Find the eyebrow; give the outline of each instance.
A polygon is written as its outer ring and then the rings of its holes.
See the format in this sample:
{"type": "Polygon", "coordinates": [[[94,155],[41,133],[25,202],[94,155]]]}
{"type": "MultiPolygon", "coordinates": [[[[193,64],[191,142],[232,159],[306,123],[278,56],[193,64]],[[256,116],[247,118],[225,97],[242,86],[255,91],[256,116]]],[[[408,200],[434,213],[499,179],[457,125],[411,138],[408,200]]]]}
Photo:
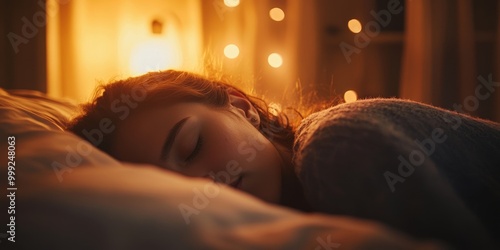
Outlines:
{"type": "Polygon", "coordinates": [[[160,160],[165,161],[167,158],[169,154],[176,137],[178,135],[179,131],[182,127],[189,117],[187,117],[183,119],[176,123],[170,131],[161,151],[160,158],[160,160]]]}

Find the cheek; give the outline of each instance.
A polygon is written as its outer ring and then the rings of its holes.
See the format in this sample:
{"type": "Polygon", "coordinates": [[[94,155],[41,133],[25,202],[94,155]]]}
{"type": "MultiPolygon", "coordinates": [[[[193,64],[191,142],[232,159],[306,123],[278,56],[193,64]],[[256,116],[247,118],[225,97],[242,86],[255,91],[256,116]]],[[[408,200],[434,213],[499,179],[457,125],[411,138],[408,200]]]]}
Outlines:
{"type": "Polygon", "coordinates": [[[190,167],[188,167],[184,173],[189,176],[198,177],[216,176],[218,178],[223,180],[228,183],[238,174],[242,172],[241,164],[242,160],[237,158],[237,152],[235,152],[233,147],[228,144],[224,143],[215,143],[208,147],[207,147],[203,155],[200,160],[195,163],[190,167]],[[237,169],[238,173],[235,175],[237,169]]]}
{"type": "Polygon", "coordinates": [[[238,150],[241,144],[245,143],[246,139],[244,135],[240,133],[242,131],[236,131],[233,126],[228,126],[228,124],[214,123],[209,131],[207,131],[206,138],[206,150],[204,153],[204,161],[215,171],[224,171],[227,167],[228,164],[235,161],[240,162],[247,157],[238,150]]]}
{"type": "Polygon", "coordinates": [[[207,149],[207,163],[209,163],[215,168],[219,171],[224,169],[226,165],[229,161],[235,161],[233,160],[239,161],[237,149],[237,140],[227,135],[221,133],[219,134],[214,134],[212,141],[213,143],[207,149]]]}

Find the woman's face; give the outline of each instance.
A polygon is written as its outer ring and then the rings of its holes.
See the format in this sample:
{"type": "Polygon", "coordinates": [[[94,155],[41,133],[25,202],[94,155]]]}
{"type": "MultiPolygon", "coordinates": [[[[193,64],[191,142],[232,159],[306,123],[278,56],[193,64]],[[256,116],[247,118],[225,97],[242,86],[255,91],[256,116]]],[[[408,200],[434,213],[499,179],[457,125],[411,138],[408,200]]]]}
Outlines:
{"type": "Polygon", "coordinates": [[[232,96],[230,100],[231,104],[225,108],[217,108],[198,103],[180,103],[133,111],[117,128],[116,137],[110,153],[119,160],[140,163],[149,163],[193,177],[208,177],[236,188],[269,202],[278,203],[280,196],[282,159],[276,147],[256,129],[259,121],[258,116],[253,107],[237,96],[232,96]]]}

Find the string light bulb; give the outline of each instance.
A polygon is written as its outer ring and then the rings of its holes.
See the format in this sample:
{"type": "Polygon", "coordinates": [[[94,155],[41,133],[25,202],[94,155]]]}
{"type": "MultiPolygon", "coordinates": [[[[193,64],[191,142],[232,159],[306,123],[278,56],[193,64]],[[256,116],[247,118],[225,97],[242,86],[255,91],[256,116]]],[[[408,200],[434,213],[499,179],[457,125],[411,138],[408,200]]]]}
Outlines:
{"type": "Polygon", "coordinates": [[[360,21],[356,19],[351,19],[348,23],[348,27],[350,31],[354,33],[358,33],[361,32],[362,28],[362,25],[360,21]]]}
{"type": "Polygon", "coordinates": [[[344,93],[344,99],[346,103],[349,103],[357,101],[358,97],[356,92],[353,90],[349,90],[344,93]]]}
{"type": "Polygon", "coordinates": [[[227,58],[232,59],[233,59],[239,56],[240,51],[238,46],[234,44],[228,44],[224,49],[224,54],[227,58]]]}
{"type": "Polygon", "coordinates": [[[224,0],[224,4],[228,7],[232,7],[230,8],[236,7],[240,4],[240,0],[224,0]]]}
{"type": "Polygon", "coordinates": [[[279,8],[273,8],[269,11],[269,15],[271,19],[278,22],[284,20],[285,16],[285,14],[283,10],[279,8]]]}
{"type": "Polygon", "coordinates": [[[276,53],[271,53],[268,57],[268,62],[271,67],[278,68],[282,66],[283,62],[282,56],[280,54],[276,53]]]}

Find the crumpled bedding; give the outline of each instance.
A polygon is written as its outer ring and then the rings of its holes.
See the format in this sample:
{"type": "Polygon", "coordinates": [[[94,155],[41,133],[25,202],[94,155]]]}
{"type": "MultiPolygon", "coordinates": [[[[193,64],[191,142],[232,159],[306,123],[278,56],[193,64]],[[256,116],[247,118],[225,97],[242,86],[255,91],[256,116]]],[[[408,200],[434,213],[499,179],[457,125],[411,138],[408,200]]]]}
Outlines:
{"type": "Polygon", "coordinates": [[[500,124],[479,119],[415,102],[396,99],[369,99],[336,106],[316,113],[303,120],[296,134],[294,153],[295,170],[303,185],[305,194],[314,211],[332,214],[353,216],[381,221],[411,235],[422,238],[436,238],[444,240],[459,248],[477,248],[479,242],[488,242],[492,238],[500,238],[500,155],[500,124]]]}
{"type": "MultiPolygon", "coordinates": [[[[349,217],[314,214],[310,215],[265,203],[244,193],[203,180],[185,177],[153,166],[120,163],[77,136],[62,130],[61,124],[75,113],[76,105],[51,99],[42,94],[34,92],[18,92],[14,95],[0,89],[0,154],[0,165],[7,166],[7,137],[16,136],[15,201],[15,243],[7,239],[12,233],[0,234],[0,249],[214,249],[412,249],[446,249],[442,246],[428,241],[417,241],[379,224],[349,217]]],[[[0,218],[3,225],[11,222],[6,208],[13,203],[7,195],[1,195],[0,202],[4,214],[0,218]]],[[[6,187],[7,167],[0,168],[1,186],[6,187]]]]}

